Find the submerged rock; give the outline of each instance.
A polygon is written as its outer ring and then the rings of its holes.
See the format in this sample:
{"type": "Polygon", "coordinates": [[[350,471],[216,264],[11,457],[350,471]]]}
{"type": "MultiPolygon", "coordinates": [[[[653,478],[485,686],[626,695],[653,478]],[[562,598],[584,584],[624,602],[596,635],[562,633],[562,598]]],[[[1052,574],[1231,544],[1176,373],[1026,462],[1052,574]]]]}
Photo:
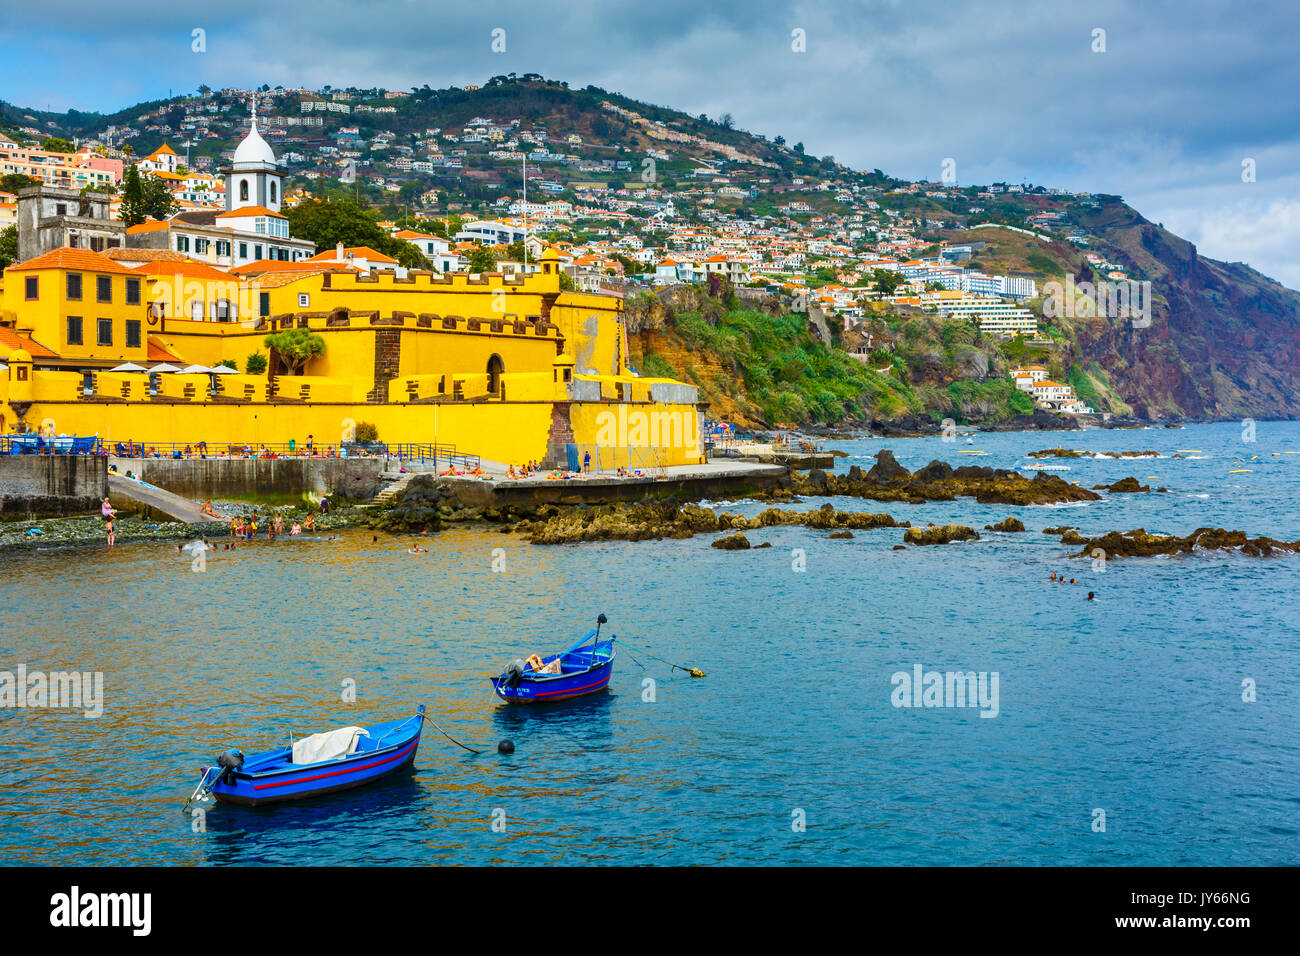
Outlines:
{"type": "Polygon", "coordinates": [[[995,525],[986,525],[984,529],[988,531],[1011,532],[1025,532],[1025,527],[1021,521],[1014,516],[1010,516],[1003,521],[995,525]]]}
{"type": "Polygon", "coordinates": [[[979,533],[970,527],[954,524],[939,526],[931,525],[925,528],[911,527],[904,533],[904,542],[919,545],[944,544],[955,541],[976,540],[980,538],[979,533]]]}
{"type": "Polygon", "coordinates": [[[831,539],[851,539],[855,537],[852,532],[847,530],[831,532],[827,537],[831,539]]]}
{"type": "Polygon", "coordinates": [[[1109,485],[1101,484],[1093,486],[1094,490],[1107,490],[1113,493],[1146,493],[1151,491],[1150,486],[1145,485],[1141,485],[1135,477],[1130,476],[1119,480],[1109,485]]]}
{"type": "Polygon", "coordinates": [[[716,539],[711,543],[711,547],[723,550],[747,550],[751,548],[750,542],[742,532],[738,531],[723,538],[716,539]]]}
{"type": "Polygon", "coordinates": [[[1277,553],[1300,553],[1300,541],[1286,542],[1263,536],[1251,539],[1242,531],[1211,528],[1200,528],[1185,537],[1147,533],[1143,527],[1126,532],[1112,532],[1099,537],[1069,541],[1062,539],[1064,543],[1083,544],[1083,549],[1071,557],[1093,557],[1099,548],[1107,558],[1189,554],[1198,550],[1235,551],[1252,556],[1267,556],[1277,553]]]}
{"type": "Polygon", "coordinates": [[[878,452],[876,465],[865,474],[851,470],[844,476],[814,470],[806,478],[793,477],[788,490],[794,495],[855,497],[873,500],[918,503],[955,500],[959,496],[973,497],[976,501],[987,504],[1026,505],[1101,500],[1101,496],[1056,475],[1040,472],[1030,478],[1017,472],[972,465],[953,468],[945,462],[936,460],[911,474],[901,467],[887,448],[878,452]]]}

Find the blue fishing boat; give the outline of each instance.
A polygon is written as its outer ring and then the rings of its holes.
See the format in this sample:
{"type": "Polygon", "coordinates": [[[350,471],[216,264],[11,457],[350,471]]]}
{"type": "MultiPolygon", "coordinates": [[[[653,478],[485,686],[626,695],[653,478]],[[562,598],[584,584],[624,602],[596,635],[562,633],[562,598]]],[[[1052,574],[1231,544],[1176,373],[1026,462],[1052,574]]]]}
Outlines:
{"type": "Polygon", "coordinates": [[[304,798],[361,786],[413,763],[422,731],[425,709],[421,704],[414,716],[363,727],[349,726],[293,741],[291,746],[246,757],[237,748],[222,752],[214,766],[208,768],[190,800],[200,799],[210,794],[219,801],[250,806],[304,798]]]}
{"type": "Polygon", "coordinates": [[[526,659],[513,661],[501,675],[491,679],[495,693],[503,700],[515,704],[525,704],[558,701],[599,692],[607,687],[613,671],[616,635],[603,642],[600,638],[600,626],[608,621],[603,613],[597,618],[597,627],[567,651],[544,658],[535,654],[526,659]]]}

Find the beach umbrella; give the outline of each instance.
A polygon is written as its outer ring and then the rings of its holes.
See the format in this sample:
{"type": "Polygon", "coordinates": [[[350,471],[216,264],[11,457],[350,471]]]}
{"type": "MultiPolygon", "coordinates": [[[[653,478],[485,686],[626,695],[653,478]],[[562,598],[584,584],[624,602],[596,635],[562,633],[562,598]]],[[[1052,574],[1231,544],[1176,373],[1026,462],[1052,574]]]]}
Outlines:
{"type": "Polygon", "coordinates": [[[211,368],[209,371],[215,374],[238,374],[238,369],[226,365],[222,365],[211,368]]]}
{"type": "Polygon", "coordinates": [[[172,373],[182,371],[177,367],[165,362],[151,368],[149,371],[156,373],[172,373]]]}
{"type": "Polygon", "coordinates": [[[212,372],[212,369],[198,364],[194,364],[180,370],[180,374],[207,374],[212,372]]]}
{"type": "Polygon", "coordinates": [[[131,362],[125,362],[109,370],[111,372],[144,372],[148,370],[144,367],[131,362]]]}

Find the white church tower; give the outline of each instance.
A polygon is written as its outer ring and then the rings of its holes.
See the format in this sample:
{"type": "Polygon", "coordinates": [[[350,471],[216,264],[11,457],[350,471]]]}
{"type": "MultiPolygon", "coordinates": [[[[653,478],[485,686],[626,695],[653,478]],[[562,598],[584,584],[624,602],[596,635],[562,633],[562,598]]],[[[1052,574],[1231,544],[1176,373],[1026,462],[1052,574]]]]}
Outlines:
{"type": "Polygon", "coordinates": [[[256,95],[252,99],[250,130],[235,150],[231,167],[225,171],[226,185],[226,198],[225,207],[228,212],[247,207],[263,207],[274,212],[280,212],[282,201],[282,179],[274,153],[257,130],[256,95]]]}

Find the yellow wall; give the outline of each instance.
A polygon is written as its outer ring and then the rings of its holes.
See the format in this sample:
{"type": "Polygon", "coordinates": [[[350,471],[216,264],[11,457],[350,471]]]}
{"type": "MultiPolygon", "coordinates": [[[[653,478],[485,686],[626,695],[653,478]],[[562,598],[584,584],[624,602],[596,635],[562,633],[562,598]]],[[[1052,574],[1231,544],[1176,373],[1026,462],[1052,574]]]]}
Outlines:
{"type": "MultiPolygon", "coordinates": [[[[461,451],[512,464],[545,458],[554,402],[566,402],[576,444],[599,449],[597,460],[606,467],[684,464],[700,461],[700,421],[696,405],[650,404],[650,380],[627,375],[621,298],[560,290],[554,262],[550,271],[510,282],[491,274],[481,277],[415,275],[402,281],[387,273],[368,279],[347,272],[239,284],[157,282],[148,290],[156,300],[182,304],[149,323],[149,304],[126,307],[124,276],[114,276],[114,302],[100,309],[80,308],[95,299],[95,273],[85,274],[82,304],[66,302],[63,270],[41,270],[41,296],[34,303],[15,299],[25,291],[22,270],[8,269],[2,293],[7,313],[39,340],[72,359],[146,360],[144,344],[151,336],[184,362],[211,366],[267,350],[265,337],[306,315],[307,329],[325,339],[325,352],[307,364],[304,375],[277,377],[278,397],[307,401],[271,403],[266,376],[230,375],[218,379],[222,396],[244,401],[211,401],[209,375],[163,374],[157,380],[164,402],[147,397],[147,376],[98,373],[97,394],[127,402],[84,401],[80,372],[32,371],[30,383],[4,382],[0,399],[36,400],[23,419],[31,427],[48,419],[63,433],[148,443],[270,444],[314,436],[319,443],[337,442],[357,422],[373,423],[384,443],[454,443],[461,451]],[[85,340],[93,343],[98,315],[115,318],[113,348],[64,348],[65,315],[83,313],[85,340]],[[190,321],[183,303],[217,297],[236,299],[239,322],[190,321]],[[387,403],[367,402],[379,366],[393,357],[376,349],[396,330],[401,344],[396,366],[385,369],[387,403]],[[568,404],[567,372],[577,381],[598,381],[601,401],[568,404]],[[144,319],[141,349],[127,351],[122,344],[126,317],[144,319]],[[542,336],[530,324],[517,333],[513,322],[544,314],[549,306],[550,324],[542,336]],[[495,357],[501,361],[500,392],[489,394],[488,362],[495,357]],[[367,311],[389,319],[395,312],[413,313],[400,325],[371,325],[367,311]],[[340,308],[353,310],[348,326],[327,326],[328,313],[340,308]],[[269,322],[254,328],[263,291],[269,298],[269,322]],[[461,316],[454,330],[442,329],[442,317],[461,316]],[[417,315],[437,315],[430,329],[418,325],[417,315]],[[482,321],[478,329],[469,329],[469,318],[482,321]]],[[[0,408],[10,428],[18,418],[7,401],[0,408]]]]}
{"type": "Polygon", "coordinates": [[[544,459],[552,405],[545,403],[408,404],[264,404],[242,405],[206,402],[162,403],[105,403],[68,401],[34,404],[24,419],[34,428],[47,418],[55,421],[57,432],[84,436],[97,434],[105,442],[134,441],[147,444],[206,441],[212,454],[222,453],[224,444],[303,443],[309,433],[320,444],[339,443],[348,428],[363,421],[377,425],[380,440],[387,443],[435,443],[455,445],[458,450],[492,460],[515,464],[544,459]]]}
{"type": "Polygon", "coordinates": [[[139,284],[143,303],[143,277],[60,269],[25,270],[20,266],[12,266],[4,271],[3,307],[6,318],[11,318],[18,329],[29,332],[36,341],[61,355],[90,360],[140,361],[146,357],[145,305],[126,305],[128,278],[139,284]],[[82,318],[82,344],[72,344],[67,341],[67,319],[70,315],[82,318]],[[102,318],[112,320],[112,345],[98,346],[98,320],[102,318]],[[81,275],[81,294],[79,299],[69,299],[67,277],[69,272],[81,275]],[[101,276],[110,280],[111,302],[98,302],[97,279],[101,276]],[[139,347],[127,347],[127,321],[139,322],[139,347]],[[37,299],[26,299],[27,277],[35,277],[38,281],[37,299]]]}

